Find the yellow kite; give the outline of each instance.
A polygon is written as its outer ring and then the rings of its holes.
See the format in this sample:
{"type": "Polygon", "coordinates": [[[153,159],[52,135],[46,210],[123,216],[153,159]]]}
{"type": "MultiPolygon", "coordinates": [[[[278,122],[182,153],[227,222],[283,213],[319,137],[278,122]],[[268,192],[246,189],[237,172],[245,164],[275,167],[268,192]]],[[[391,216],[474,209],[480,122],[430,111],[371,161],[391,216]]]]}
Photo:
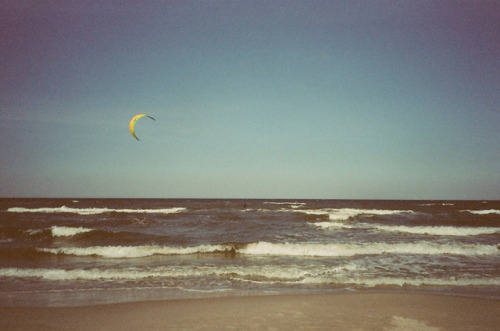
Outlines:
{"type": "Polygon", "coordinates": [[[137,121],[139,119],[143,117],[148,117],[154,120],[155,120],[154,118],[146,114],[137,114],[139,115],[135,115],[131,120],[129,124],[129,128],[130,132],[135,139],[139,140],[139,138],[135,135],[134,130],[135,124],[137,121]]]}

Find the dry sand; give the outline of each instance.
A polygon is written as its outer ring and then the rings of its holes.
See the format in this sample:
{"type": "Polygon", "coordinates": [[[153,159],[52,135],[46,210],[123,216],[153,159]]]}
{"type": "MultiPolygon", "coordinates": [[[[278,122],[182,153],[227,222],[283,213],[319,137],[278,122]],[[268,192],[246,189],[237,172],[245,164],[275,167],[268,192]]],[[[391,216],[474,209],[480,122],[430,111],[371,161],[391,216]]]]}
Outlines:
{"type": "Polygon", "coordinates": [[[378,293],[344,293],[342,294],[289,295],[176,300],[127,303],[78,307],[48,308],[0,308],[0,330],[176,330],[406,330],[500,330],[500,300],[494,300],[477,298],[418,294],[378,293]]]}

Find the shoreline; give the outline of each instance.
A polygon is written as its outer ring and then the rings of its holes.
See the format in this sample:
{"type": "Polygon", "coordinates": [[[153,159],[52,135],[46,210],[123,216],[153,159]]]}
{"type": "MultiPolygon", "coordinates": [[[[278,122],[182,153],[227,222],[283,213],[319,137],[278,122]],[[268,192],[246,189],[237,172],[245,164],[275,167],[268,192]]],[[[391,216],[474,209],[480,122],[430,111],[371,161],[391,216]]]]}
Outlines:
{"type": "Polygon", "coordinates": [[[348,293],[343,292],[320,294],[285,294],[258,296],[244,296],[132,302],[85,306],[61,307],[0,307],[0,329],[5,330],[192,330],[230,330],[234,329],[249,330],[273,329],[278,330],[305,330],[309,329],[330,330],[463,330],[496,330],[500,322],[500,300],[474,297],[433,294],[392,292],[348,293]]]}

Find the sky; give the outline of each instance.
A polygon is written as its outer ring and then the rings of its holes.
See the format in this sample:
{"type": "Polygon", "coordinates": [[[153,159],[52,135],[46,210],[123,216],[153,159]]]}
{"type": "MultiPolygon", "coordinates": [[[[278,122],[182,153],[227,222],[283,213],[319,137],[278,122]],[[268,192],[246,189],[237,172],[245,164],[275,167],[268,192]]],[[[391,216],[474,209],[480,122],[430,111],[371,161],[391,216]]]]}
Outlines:
{"type": "Polygon", "coordinates": [[[355,199],[500,199],[500,1],[345,0],[317,1],[274,0],[258,1],[135,1],[9,0],[0,2],[0,197],[226,198],[355,199]],[[127,129],[130,119],[141,112],[157,119],[141,118],[136,125],[137,142],[127,129]]]}

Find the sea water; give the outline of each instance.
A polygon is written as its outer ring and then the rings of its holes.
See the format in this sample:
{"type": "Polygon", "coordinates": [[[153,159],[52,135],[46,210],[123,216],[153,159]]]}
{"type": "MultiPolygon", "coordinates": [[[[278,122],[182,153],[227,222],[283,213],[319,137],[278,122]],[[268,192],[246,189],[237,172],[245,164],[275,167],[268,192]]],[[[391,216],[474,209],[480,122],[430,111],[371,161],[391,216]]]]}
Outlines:
{"type": "Polygon", "coordinates": [[[500,201],[397,201],[353,200],[264,200],[198,199],[0,199],[0,306],[68,306],[118,302],[181,298],[290,293],[320,293],[338,291],[386,291],[427,292],[500,298],[500,201]]]}

